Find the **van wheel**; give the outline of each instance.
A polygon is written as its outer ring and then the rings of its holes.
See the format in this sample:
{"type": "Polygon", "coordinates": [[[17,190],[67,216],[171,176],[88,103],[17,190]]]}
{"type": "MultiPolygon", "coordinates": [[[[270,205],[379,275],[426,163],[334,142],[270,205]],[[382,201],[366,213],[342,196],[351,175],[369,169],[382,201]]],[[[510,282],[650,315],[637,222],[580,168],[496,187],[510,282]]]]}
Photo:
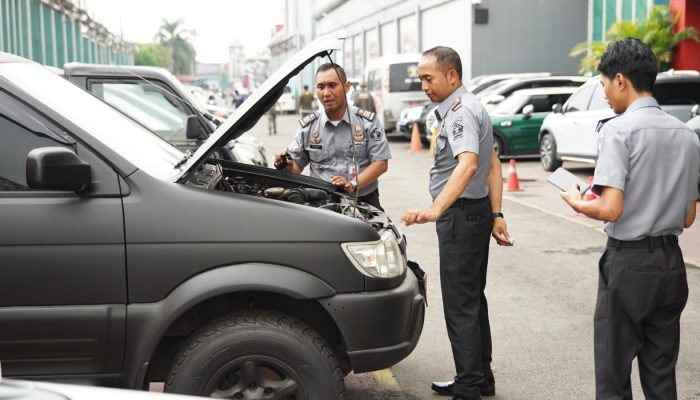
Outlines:
{"type": "Polygon", "coordinates": [[[169,392],[210,397],[233,399],[317,400],[347,399],[342,372],[335,356],[324,339],[305,323],[280,313],[260,311],[245,311],[214,321],[194,335],[178,355],[166,381],[165,391],[169,392]]]}
{"type": "Polygon", "coordinates": [[[542,166],[544,170],[552,172],[562,165],[562,161],[556,159],[556,144],[554,138],[549,134],[544,134],[540,141],[540,155],[542,166]]]}

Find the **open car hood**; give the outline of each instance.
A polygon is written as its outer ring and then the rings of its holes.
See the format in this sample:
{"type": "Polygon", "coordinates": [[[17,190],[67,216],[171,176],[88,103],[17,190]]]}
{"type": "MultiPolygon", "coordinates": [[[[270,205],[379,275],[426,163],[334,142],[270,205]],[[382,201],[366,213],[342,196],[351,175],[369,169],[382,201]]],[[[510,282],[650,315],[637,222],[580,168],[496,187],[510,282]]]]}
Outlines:
{"type": "Polygon", "coordinates": [[[236,109],[196,151],[180,168],[181,172],[177,178],[178,183],[186,180],[190,174],[201,166],[213,152],[233,139],[237,138],[253,127],[258,121],[275,103],[281,95],[289,80],[317,58],[325,56],[333,51],[342,49],[345,32],[320,37],[298,52],[279,68],[254,91],[241,106],[236,109]]]}

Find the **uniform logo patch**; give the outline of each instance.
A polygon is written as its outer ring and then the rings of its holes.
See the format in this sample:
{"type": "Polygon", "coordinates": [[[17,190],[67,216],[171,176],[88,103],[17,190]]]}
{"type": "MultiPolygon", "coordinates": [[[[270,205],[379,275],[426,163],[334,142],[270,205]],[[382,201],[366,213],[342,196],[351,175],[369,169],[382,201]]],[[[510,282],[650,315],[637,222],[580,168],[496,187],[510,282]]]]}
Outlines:
{"type": "Polygon", "coordinates": [[[381,139],[381,133],[379,130],[375,130],[371,132],[370,135],[371,138],[376,141],[380,141],[381,139]]]}
{"type": "Polygon", "coordinates": [[[453,140],[456,140],[462,137],[463,137],[463,129],[464,129],[462,125],[458,123],[454,123],[452,128],[452,132],[453,140]]]}
{"type": "Polygon", "coordinates": [[[314,131],[311,135],[311,144],[314,145],[319,145],[321,142],[320,134],[318,131],[314,131]]]}

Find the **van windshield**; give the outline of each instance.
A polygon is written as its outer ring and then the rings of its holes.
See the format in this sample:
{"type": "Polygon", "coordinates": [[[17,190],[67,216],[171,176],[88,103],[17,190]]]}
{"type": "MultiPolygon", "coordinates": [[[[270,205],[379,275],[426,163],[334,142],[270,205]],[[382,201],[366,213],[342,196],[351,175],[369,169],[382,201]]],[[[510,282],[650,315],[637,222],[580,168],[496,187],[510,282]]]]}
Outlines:
{"type": "Polygon", "coordinates": [[[409,62],[407,63],[402,63],[392,64],[390,67],[390,85],[389,92],[400,92],[421,91],[421,84],[418,72],[418,62],[409,62]]]}

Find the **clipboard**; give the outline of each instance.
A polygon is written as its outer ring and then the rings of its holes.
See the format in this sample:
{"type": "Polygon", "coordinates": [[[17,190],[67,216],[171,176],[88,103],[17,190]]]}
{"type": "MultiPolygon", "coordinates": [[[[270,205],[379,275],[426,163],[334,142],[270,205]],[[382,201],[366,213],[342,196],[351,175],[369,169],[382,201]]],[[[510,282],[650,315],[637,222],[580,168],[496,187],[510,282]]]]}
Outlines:
{"type": "Polygon", "coordinates": [[[576,184],[579,186],[581,194],[583,194],[591,188],[588,183],[583,180],[562,167],[558,167],[547,179],[547,181],[558,188],[563,191],[569,191],[574,184],[576,184]]]}

